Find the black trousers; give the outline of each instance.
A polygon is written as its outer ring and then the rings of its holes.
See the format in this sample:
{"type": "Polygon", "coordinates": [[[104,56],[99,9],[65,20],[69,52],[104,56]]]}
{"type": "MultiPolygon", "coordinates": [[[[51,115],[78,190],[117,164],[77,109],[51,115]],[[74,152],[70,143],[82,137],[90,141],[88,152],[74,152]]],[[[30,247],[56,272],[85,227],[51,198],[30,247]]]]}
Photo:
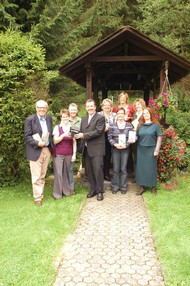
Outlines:
{"type": "Polygon", "coordinates": [[[111,154],[111,146],[108,140],[107,133],[105,133],[105,149],[104,164],[104,177],[108,176],[107,177],[111,176],[110,175],[111,161],[112,152],[111,154]]]}
{"type": "Polygon", "coordinates": [[[99,156],[91,157],[89,155],[86,147],[85,146],[84,154],[85,166],[87,174],[88,180],[90,187],[90,191],[93,192],[99,193],[103,193],[104,182],[103,163],[103,156],[99,156]]]}

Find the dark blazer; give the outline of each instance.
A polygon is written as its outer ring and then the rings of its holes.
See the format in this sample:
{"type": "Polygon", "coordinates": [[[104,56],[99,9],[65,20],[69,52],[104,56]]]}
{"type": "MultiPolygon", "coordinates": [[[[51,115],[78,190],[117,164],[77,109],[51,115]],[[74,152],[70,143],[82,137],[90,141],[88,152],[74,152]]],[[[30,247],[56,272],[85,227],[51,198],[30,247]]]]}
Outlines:
{"type": "Polygon", "coordinates": [[[87,150],[90,157],[100,156],[104,156],[105,154],[105,136],[104,132],[105,128],[105,117],[97,113],[95,113],[91,120],[89,124],[88,123],[88,114],[86,117],[82,118],[81,125],[81,132],[83,133],[84,137],[83,141],[82,152],[84,152],[85,142],[87,142],[87,150]]]}
{"type": "MultiPolygon", "coordinates": [[[[33,135],[37,133],[39,133],[40,137],[42,136],[42,130],[37,114],[35,114],[30,116],[25,120],[24,129],[24,136],[26,143],[26,154],[27,160],[36,161],[37,161],[41,153],[42,149],[43,148],[38,147],[38,141],[35,141],[32,136],[33,135]]],[[[46,120],[48,131],[50,134],[50,144],[53,149],[52,132],[52,120],[51,116],[47,115],[46,116],[46,120]]]]}

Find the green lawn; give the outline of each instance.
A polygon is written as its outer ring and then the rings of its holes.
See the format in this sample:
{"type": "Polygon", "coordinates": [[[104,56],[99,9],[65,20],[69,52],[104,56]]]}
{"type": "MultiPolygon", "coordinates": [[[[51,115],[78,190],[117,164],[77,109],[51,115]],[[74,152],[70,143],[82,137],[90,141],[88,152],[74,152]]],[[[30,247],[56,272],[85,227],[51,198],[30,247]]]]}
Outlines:
{"type": "Polygon", "coordinates": [[[45,191],[48,200],[44,200],[42,208],[35,206],[33,201],[30,182],[21,184],[15,187],[5,188],[0,188],[0,198],[1,204],[0,215],[1,219],[0,230],[1,235],[0,254],[0,286],[14,285],[15,286],[31,286],[44,285],[42,286],[53,285],[56,275],[56,268],[55,263],[66,236],[70,232],[74,229],[77,217],[78,217],[82,206],[85,200],[86,191],[77,185],[77,193],[75,196],[67,197],[59,201],[54,200],[52,196],[52,182],[50,181],[46,184],[45,191]]]}
{"type": "Polygon", "coordinates": [[[190,285],[190,175],[186,178],[181,177],[179,185],[176,190],[170,191],[168,190],[160,189],[156,198],[147,192],[144,196],[148,209],[151,222],[151,227],[162,266],[164,271],[164,275],[168,286],[186,286],[190,285]]]}
{"type": "MultiPolygon", "coordinates": [[[[68,234],[73,231],[82,206],[85,202],[86,190],[77,184],[77,193],[75,196],[67,197],[59,201],[54,200],[52,196],[52,182],[50,179],[46,184],[45,191],[47,198],[43,203],[43,207],[38,207],[34,205],[32,195],[30,182],[21,184],[15,187],[0,188],[0,199],[1,203],[0,214],[1,218],[0,231],[1,238],[0,251],[0,286],[6,286],[10,285],[19,286],[36,286],[40,285],[47,286],[52,286],[55,280],[57,272],[55,263],[65,239],[68,234]]],[[[181,178],[181,182],[176,190],[170,191],[160,188],[157,196],[152,196],[150,192],[146,192],[144,196],[147,206],[154,238],[160,260],[164,273],[165,278],[168,286],[190,286],[190,225],[189,221],[190,217],[190,177],[186,178],[181,178]]]]}

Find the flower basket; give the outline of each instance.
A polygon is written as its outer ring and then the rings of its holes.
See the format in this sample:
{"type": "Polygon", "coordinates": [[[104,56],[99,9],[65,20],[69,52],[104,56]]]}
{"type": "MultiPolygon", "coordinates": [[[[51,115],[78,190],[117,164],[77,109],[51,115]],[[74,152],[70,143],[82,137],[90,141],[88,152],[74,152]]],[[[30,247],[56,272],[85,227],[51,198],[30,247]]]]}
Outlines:
{"type": "Polygon", "coordinates": [[[154,98],[150,98],[148,103],[151,108],[153,108],[157,118],[163,123],[162,125],[166,124],[166,113],[170,111],[169,110],[173,109],[177,109],[178,105],[178,100],[177,96],[173,95],[170,90],[167,93],[163,93],[156,96],[154,100],[154,98]]]}

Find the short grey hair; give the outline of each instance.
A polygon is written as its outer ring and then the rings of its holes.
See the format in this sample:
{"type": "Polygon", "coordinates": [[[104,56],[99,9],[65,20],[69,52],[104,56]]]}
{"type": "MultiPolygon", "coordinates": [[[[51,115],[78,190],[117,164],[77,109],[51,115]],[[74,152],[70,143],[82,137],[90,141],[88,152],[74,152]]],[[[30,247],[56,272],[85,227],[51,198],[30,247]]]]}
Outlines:
{"type": "Polygon", "coordinates": [[[48,103],[46,101],[42,100],[38,100],[35,105],[37,107],[41,105],[43,105],[43,106],[48,108],[48,103]]]}

